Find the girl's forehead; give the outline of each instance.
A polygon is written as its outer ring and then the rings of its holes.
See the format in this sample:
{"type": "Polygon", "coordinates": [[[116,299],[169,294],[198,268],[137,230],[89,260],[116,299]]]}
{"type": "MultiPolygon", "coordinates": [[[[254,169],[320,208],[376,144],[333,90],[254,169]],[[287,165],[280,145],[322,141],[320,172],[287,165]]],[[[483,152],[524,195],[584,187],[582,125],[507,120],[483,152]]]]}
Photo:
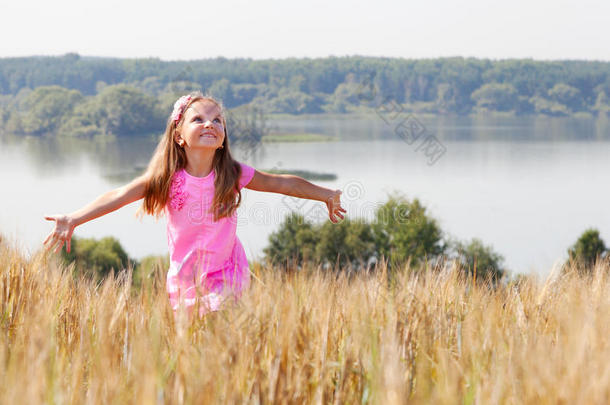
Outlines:
{"type": "Polygon", "coordinates": [[[200,100],[193,103],[189,106],[188,111],[191,114],[199,114],[208,116],[213,115],[222,115],[222,112],[218,105],[213,102],[209,100],[200,100]]]}

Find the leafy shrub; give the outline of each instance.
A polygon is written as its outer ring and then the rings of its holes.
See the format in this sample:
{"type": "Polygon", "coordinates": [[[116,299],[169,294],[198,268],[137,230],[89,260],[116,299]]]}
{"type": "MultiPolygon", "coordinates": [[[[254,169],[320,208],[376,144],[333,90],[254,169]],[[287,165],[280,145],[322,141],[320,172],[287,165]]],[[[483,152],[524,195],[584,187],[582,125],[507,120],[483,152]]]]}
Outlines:
{"type": "Polygon", "coordinates": [[[568,250],[569,259],[583,269],[587,271],[591,271],[593,266],[597,260],[606,256],[608,250],[597,229],[590,228],[584,231],[578,239],[568,250]]]}
{"type": "Polygon", "coordinates": [[[133,272],[132,283],[136,290],[140,290],[146,286],[154,286],[165,279],[166,273],[169,268],[169,255],[150,255],[141,259],[136,265],[133,272]]]}
{"type": "Polygon", "coordinates": [[[62,258],[69,263],[74,262],[76,272],[97,280],[100,280],[111,274],[116,274],[121,271],[127,269],[130,265],[130,259],[118,240],[112,237],[106,237],[99,240],[92,238],[83,238],[73,237],[71,244],[71,253],[62,250],[62,258]]]}
{"type": "Polygon", "coordinates": [[[493,251],[492,247],[484,245],[482,241],[474,237],[470,242],[456,242],[455,248],[458,260],[469,275],[476,275],[476,279],[482,281],[490,279],[494,282],[499,281],[504,276],[505,272],[502,263],[504,259],[501,255],[493,251]]]}
{"type": "Polygon", "coordinates": [[[314,231],[314,226],[310,223],[305,221],[303,216],[294,212],[291,215],[287,216],[281,224],[278,230],[270,235],[269,240],[269,245],[263,249],[267,259],[275,265],[281,265],[293,260],[300,264],[304,261],[309,261],[314,260],[315,247],[320,237],[314,231]]]}
{"type": "Polygon", "coordinates": [[[417,198],[411,201],[400,195],[392,195],[385,204],[378,209],[373,227],[375,241],[379,254],[384,256],[394,263],[400,263],[410,259],[415,266],[427,258],[433,258],[443,253],[445,249],[442,243],[442,232],[435,219],[428,215],[425,208],[417,198]]]}
{"type": "Polygon", "coordinates": [[[327,222],[315,225],[305,220],[301,214],[293,213],[284,220],[277,231],[270,235],[269,244],[264,250],[267,260],[276,265],[294,262],[298,265],[308,261],[330,266],[337,264],[341,267],[362,268],[383,256],[389,259],[391,263],[398,264],[410,259],[413,264],[417,265],[427,258],[435,258],[443,253],[442,232],[435,220],[427,215],[426,210],[417,199],[410,201],[400,196],[391,196],[389,200],[376,211],[376,222],[372,223],[361,220],[352,220],[347,218],[337,224],[327,222]]]}

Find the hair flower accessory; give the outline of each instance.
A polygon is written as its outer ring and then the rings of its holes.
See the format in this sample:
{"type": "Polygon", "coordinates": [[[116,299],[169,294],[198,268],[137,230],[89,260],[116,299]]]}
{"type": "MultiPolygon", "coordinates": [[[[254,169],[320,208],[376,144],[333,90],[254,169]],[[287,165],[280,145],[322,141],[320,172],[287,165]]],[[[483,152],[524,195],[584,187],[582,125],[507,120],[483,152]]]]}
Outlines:
{"type": "Polygon", "coordinates": [[[175,102],[172,114],[171,115],[172,120],[176,123],[179,121],[182,116],[185,107],[191,99],[192,98],[190,95],[186,95],[181,97],[175,102]]]}

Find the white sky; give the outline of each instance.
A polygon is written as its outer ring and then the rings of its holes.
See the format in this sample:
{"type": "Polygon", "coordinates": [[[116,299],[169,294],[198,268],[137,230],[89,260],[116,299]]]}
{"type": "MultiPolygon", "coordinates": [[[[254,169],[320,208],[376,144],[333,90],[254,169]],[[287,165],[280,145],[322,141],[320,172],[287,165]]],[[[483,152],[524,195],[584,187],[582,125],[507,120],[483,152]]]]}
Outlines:
{"type": "Polygon", "coordinates": [[[213,2],[183,0],[173,3],[168,2],[115,0],[99,1],[80,0],[34,1],[0,0],[0,56],[58,55],[70,52],[93,56],[136,57],[159,57],[165,60],[199,59],[220,56],[262,58],[310,57],[357,55],[415,58],[447,56],[470,56],[495,59],[509,58],[610,60],[610,1],[520,0],[512,1],[470,0],[466,2],[456,1],[424,0],[410,1],[312,0],[295,2],[274,0],[225,0],[213,2]]]}

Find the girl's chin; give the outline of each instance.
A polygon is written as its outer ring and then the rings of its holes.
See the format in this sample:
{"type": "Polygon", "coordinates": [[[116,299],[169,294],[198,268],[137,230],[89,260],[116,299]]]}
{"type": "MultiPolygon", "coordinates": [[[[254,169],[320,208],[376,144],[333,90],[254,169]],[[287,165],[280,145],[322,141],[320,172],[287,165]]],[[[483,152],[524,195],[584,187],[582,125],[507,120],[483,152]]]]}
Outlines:
{"type": "Polygon", "coordinates": [[[221,145],[212,144],[208,142],[201,142],[197,144],[191,146],[191,149],[208,150],[214,150],[220,148],[221,145]]]}

